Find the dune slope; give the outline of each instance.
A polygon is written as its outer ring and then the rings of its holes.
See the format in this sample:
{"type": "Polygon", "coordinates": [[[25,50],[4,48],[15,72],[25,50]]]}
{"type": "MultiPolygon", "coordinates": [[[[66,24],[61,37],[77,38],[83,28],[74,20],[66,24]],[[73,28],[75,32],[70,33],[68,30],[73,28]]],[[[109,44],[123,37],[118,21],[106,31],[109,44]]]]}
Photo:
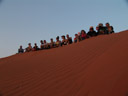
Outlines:
{"type": "Polygon", "coordinates": [[[0,59],[0,96],[127,96],[128,92],[128,36],[128,31],[118,33],[109,35],[104,35],[91,38],[78,43],[67,46],[62,47],[53,49],[40,51],[21,54],[17,54],[6,58],[0,59]]]}

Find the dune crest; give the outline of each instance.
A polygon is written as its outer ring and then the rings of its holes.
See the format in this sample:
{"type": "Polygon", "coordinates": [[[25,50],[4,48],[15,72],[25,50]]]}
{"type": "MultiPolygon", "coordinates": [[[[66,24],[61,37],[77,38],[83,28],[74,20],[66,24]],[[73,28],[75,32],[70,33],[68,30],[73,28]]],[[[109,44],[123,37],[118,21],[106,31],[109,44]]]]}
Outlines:
{"type": "Polygon", "coordinates": [[[109,35],[103,35],[84,40],[82,42],[58,48],[48,50],[44,50],[40,51],[14,55],[6,58],[0,59],[0,96],[127,96],[128,92],[128,36],[128,30],[122,32],[109,35]]]}

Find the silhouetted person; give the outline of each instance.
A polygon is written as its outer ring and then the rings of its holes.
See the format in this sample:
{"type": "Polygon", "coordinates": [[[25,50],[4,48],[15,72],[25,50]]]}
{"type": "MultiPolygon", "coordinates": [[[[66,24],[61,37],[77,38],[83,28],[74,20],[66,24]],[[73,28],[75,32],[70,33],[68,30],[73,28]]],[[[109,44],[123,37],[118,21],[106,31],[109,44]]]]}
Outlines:
{"type": "Polygon", "coordinates": [[[72,44],[72,39],[73,38],[69,37],[68,33],[66,36],[67,38],[67,44],[72,44]]]}
{"type": "Polygon", "coordinates": [[[87,32],[88,37],[92,37],[97,35],[96,30],[95,32],[93,26],[91,26],[88,33],[87,32]]]}
{"type": "Polygon", "coordinates": [[[44,44],[43,45],[44,49],[49,49],[50,47],[46,40],[44,40],[44,44]]]}
{"type": "Polygon", "coordinates": [[[81,30],[81,40],[85,40],[87,38],[87,34],[86,34],[85,30],[81,30]]]}
{"type": "Polygon", "coordinates": [[[99,23],[98,28],[99,35],[104,34],[105,34],[105,28],[102,23],[99,23]]]}
{"type": "Polygon", "coordinates": [[[39,49],[36,43],[35,42],[33,49],[33,51],[38,51],[39,49]]]}
{"type": "Polygon", "coordinates": [[[97,25],[96,30],[97,35],[100,35],[99,29],[99,25],[98,27],[97,25]]]}
{"type": "Polygon", "coordinates": [[[81,32],[78,32],[78,41],[79,43],[82,39],[81,36],[81,32]]]}
{"type": "Polygon", "coordinates": [[[50,48],[54,48],[55,46],[55,41],[54,43],[53,38],[51,38],[50,47],[50,48]]]}
{"type": "Polygon", "coordinates": [[[106,23],[105,30],[107,35],[108,34],[114,33],[114,30],[112,25],[111,27],[109,23],[106,23]]]}
{"type": "Polygon", "coordinates": [[[40,42],[41,43],[40,48],[41,50],[44,49],[43,45],[44,43],[42,39],[40,42]]]}
{"type": "Polygon", "coordinates": [[[21,45],[19,49],[18,48],[18,53],[24,53],[24,50],[21,45]]]}
{"type": "Polygon", "coordinates": [[[29,43],[27,49],[26,47],[26,52],[28,52],[32,51],[32,48],[31,43],[29,43]]]}
{"type": "Polygon", "coordinates": [[[59,36],[56,37],[55,47],[60,47],[61,45],[61,41],[59,40],[59,36]]]}
{"type": "Polygon", "coordinates": [[[76,43],[80,41],[78,35],[79,34],[75,34],[74,43],[76,43]]]}
{"type": "Polygon", "coordinates": [[[64,35],[60,37],[62,37],[62,41],[61,43],[62,47],[63,45],[67,45],[67,41],[64,35]]]}

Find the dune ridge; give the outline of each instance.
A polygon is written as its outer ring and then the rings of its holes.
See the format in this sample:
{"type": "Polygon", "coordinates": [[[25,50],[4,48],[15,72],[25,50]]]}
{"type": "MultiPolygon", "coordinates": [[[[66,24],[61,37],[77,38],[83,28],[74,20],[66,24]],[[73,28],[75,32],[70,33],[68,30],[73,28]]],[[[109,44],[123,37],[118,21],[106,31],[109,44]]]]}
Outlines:
{"type": "Polygon", "coordinates": [[[0,96],[127,96],[128,92],[128,58],[127,60],[128,54],[128,30],[122,32],[109,35],[103,35],[87,39],[79,43],[74,44],[58,48],[48,50],[44,50],[35,52],[31,52],[22,54],[17,54],[6,58],[0,59],[0,96]]]}

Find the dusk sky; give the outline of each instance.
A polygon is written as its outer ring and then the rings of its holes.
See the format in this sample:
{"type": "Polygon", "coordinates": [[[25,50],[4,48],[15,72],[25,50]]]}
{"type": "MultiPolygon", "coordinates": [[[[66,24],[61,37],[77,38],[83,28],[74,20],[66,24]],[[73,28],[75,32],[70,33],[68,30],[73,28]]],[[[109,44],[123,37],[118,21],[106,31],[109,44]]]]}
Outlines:
{"type": "Polygon", "coordinates": [[[126,1],[128,1],[128,0],[0,0],[0,58],[5,57],[12,55],[16,53],[20,45],[22,45],[25,49],[30,41],[33,46],[35,42],[36,43],[40,46],[40,40],[46,40],[49,42],[51,37],[52,38],[53,38],[55,42],[55,37],[58,36],[69,34],[72,38],[74,38],[74,34],[77,33],[83,29],[87,32],[88,32],[90,26],[94,26],[94,28],[99,24],[97,23],[101,23],[106,24],[104,23],[109,22],[114,28],[115,32],[119,32],[124,30],[128,30],[128,5],[126,1]]]}

